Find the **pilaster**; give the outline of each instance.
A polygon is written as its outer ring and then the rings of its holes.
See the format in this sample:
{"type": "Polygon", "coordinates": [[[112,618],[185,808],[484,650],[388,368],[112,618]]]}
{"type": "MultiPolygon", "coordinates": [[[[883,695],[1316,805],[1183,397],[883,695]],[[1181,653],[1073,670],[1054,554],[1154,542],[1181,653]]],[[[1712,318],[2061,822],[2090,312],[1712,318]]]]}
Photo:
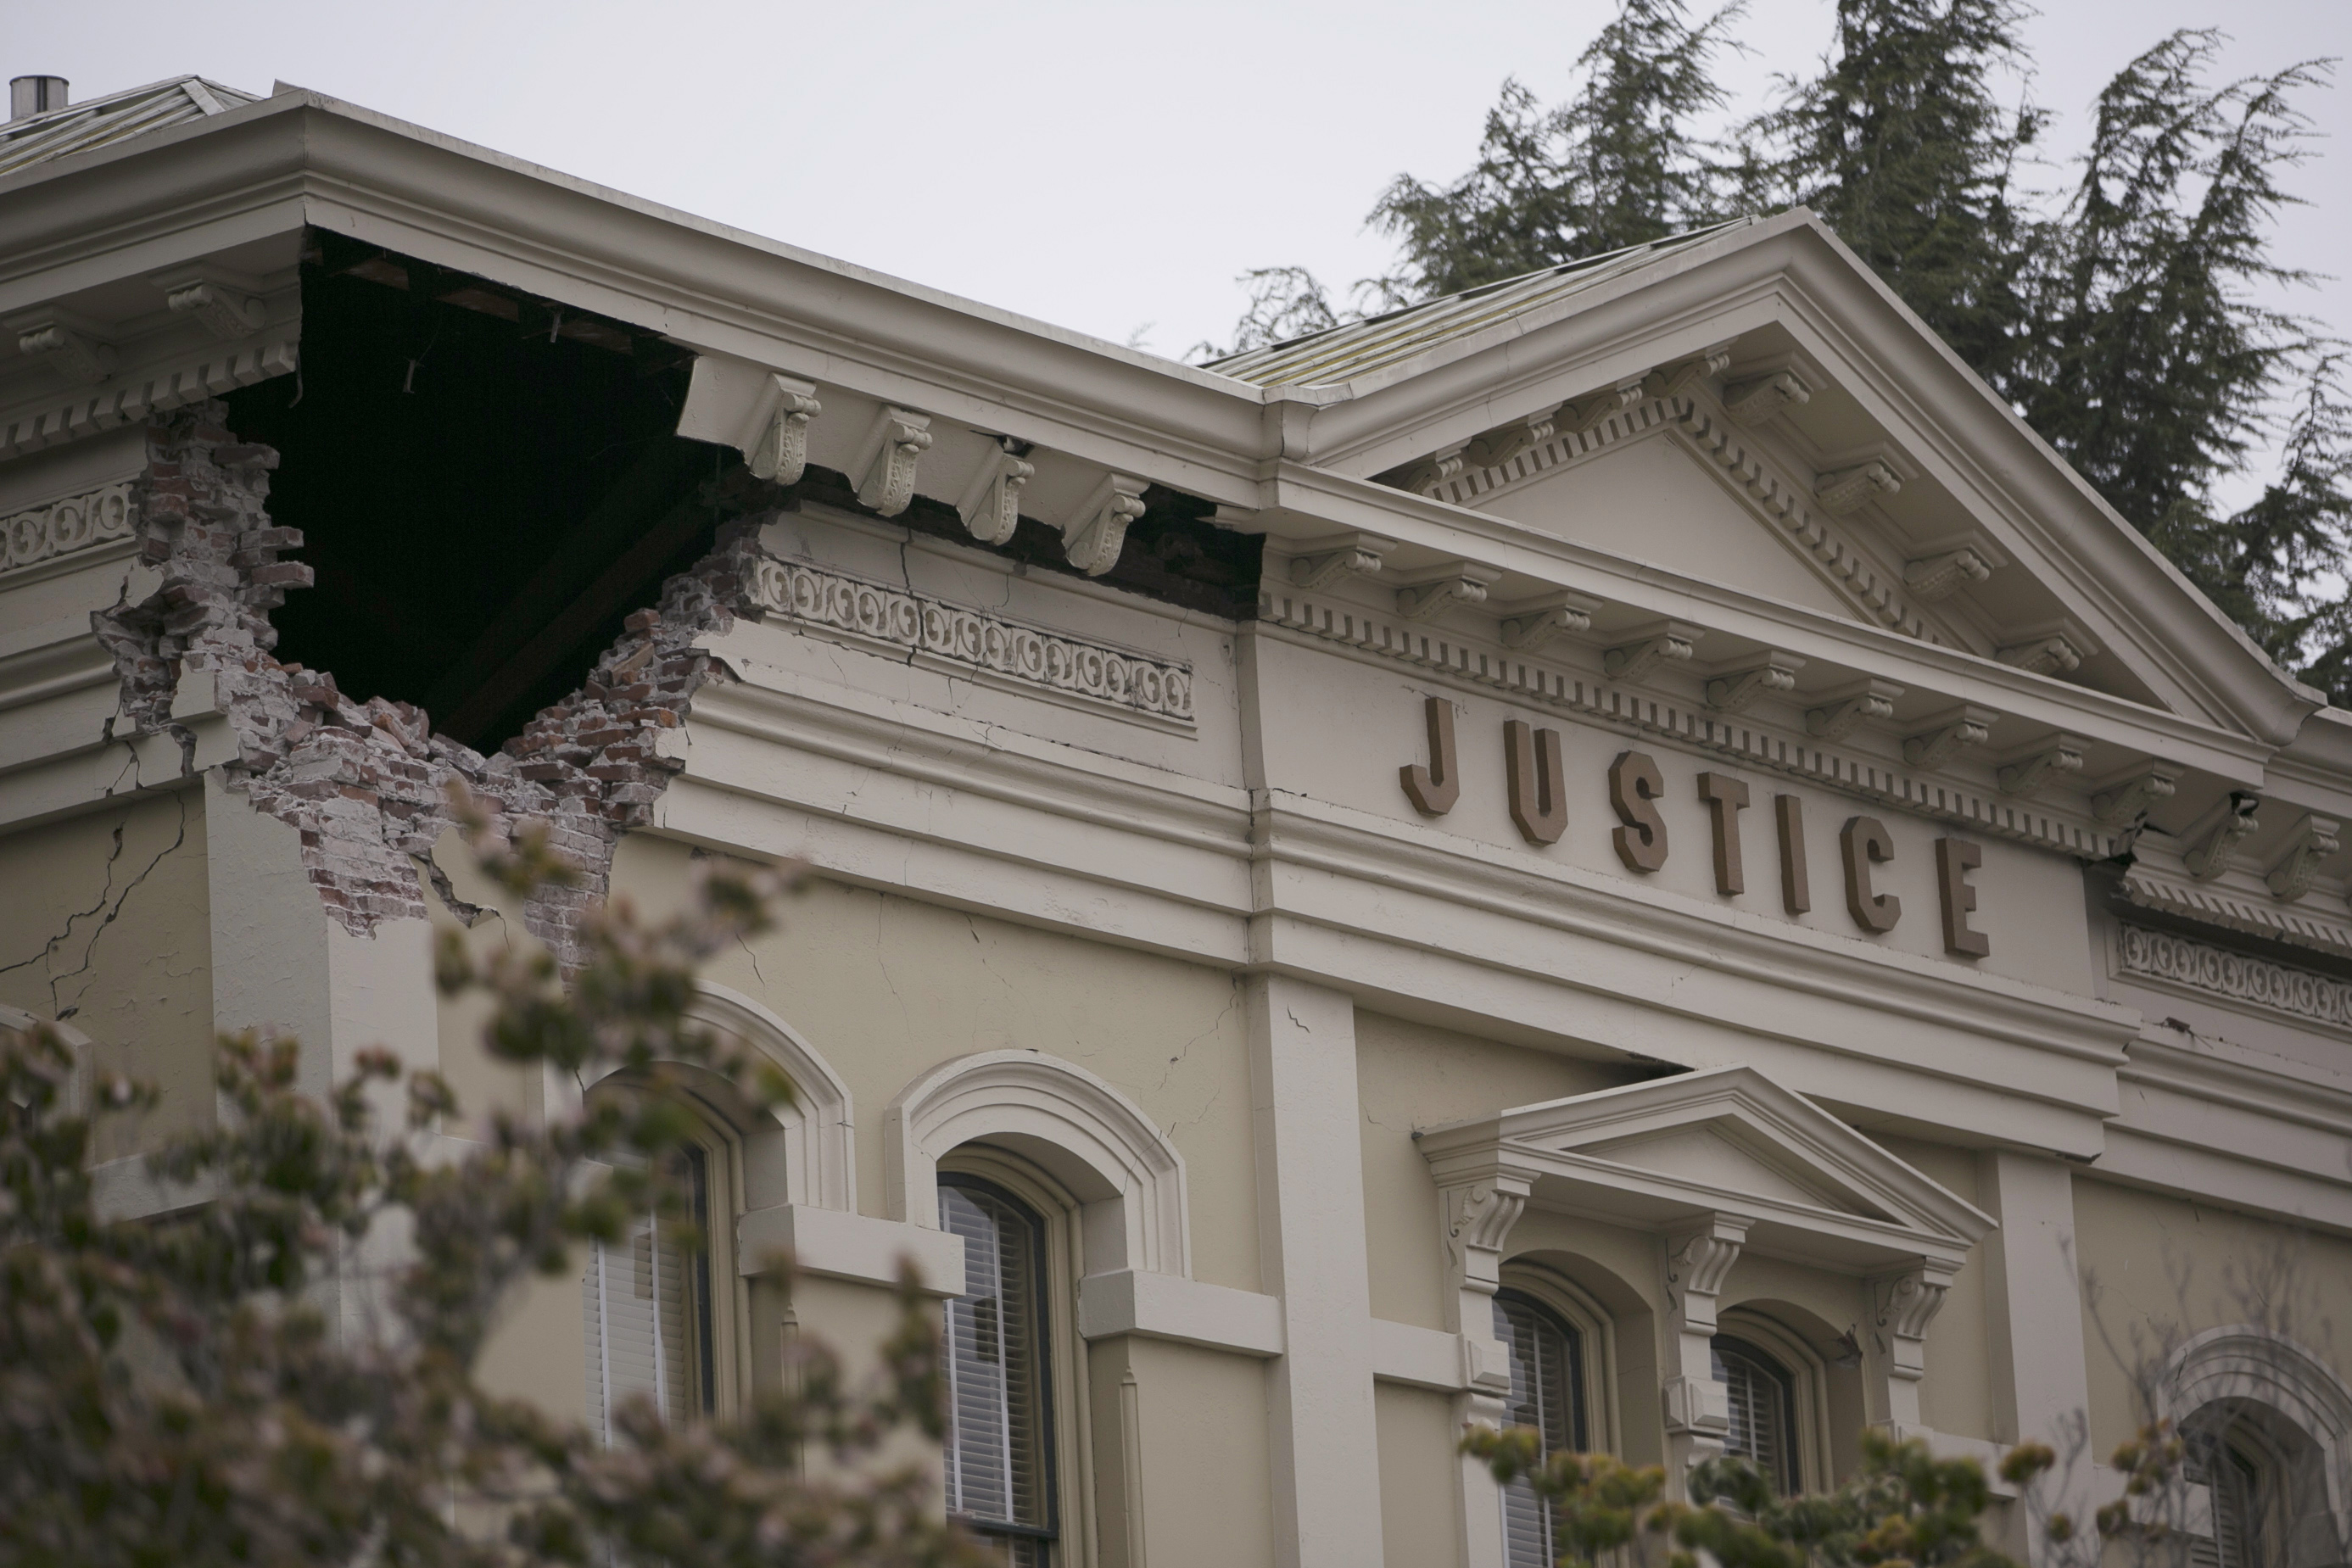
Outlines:
{"type": "MultiPolygon", "coordinates": [[[[216,1030],[300,1040],[297,1082],[302,1094],[322,1098],[352,1073],[356,1054],[368,1047],[387,1047],[409,1068],[439,1066],[439,1025],[427,919],[383,918],[370,936],[354,936],[330,916],[303,862],[299,831],[226,789],[215,768],[205,774],[214,1021],[216,1030]]],[[[367,1303],[342,1280],[321,1286],[322,1302],[351,1333],[366,1332],[367,1303]]],[[[396,1129],[405,1113],[405,1089],[388,1084],[376,1092],[379,1123],[396,1129]]],[[[357,1243],[361,1254],[373,1256],[381,1238],[357,1243]]],[[[347,1265],[363,1260],[346,1252],[347,1265]]]]}
{"type": "MultiPolygon", "coordinates": [[[[2053,1157],[2007,1151],[1989,1151],[1979,1157],[1979,1201],[2000,1225],[1981,1242],[1988,1296],[1988,1328],[1995,1439],[2004,1447],[2026,1441],[2044,1441],[2064,1454],[2068,1424],[2087,1416],[2089,1394],[2082,1298],[2075,1255],[2073,1176],[2070,1167],[2053,1157]]],[[[2039,1565],[2056,1554],[2048,1543],[2030,1537],[2023,1508],[2012,1508],[2006,1550],[2039,1565]]],[[[2077,1517],[2086,1516],[2090,1477],[2071,1477],[2072,1485],[2084,1493],[2063,1505],[2077,1517]]],[[[2067,1477],[2048,1484],[2068,1485],[2067,1477]]]]}
{"type": "Polygon", "coordinates": [[[1271,1364],[1268,1391],[1276,1561],[1284,1568],[1355,1568],[1381,1561],[1381,1521],[1375,1497],[1378,1463],[1353,1001],[1348,995],[1273,975],[1251,977],[1247,992],[1263,1287],[1282,1302],[1285,1353],[1271,1364]]]}

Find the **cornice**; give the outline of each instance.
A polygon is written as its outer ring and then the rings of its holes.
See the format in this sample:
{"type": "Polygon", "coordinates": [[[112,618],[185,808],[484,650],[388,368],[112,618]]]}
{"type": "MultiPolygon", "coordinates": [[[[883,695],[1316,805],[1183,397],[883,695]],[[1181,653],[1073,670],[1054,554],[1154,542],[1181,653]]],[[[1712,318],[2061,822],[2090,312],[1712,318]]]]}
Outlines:
{"type": "MultiPolygon", "coordinates": [[[[2256,787],[2273,746],[2187,716],[1838,616],[1621,557],[1485,514],[1365,480],[1286,464],[1269,480],[1268,533],[1289,550],[1338,529],[1382,534],[1433,556],[1460,559],[1467,538],[1478,561],[1507,575],[1491,596],[1497,601],[1563,588],[1593,593],[1658,617],[1685,622],[1768,647],[1782,648],[1829,667],[1885,678],[1956,701],[1978,704],[2036,727],[2104,739],[2129,750],[2168,758],[2224,779],[2256,787]]],[[[1358,608],[1328,593],[1315,603],[1344,612],[1358,608]]]]}
{"type": "Polygon", "coordinates": [[[2352,958],[2352,913],[2335,899],[2324,904],[2316,897],[2290,903],[2280,900],[2258,871],[2234,864],[2208,879],[2192,875],[2177,852],[2145,833],[2135,842],[2133,862],[2122,873],[2118,886],[2128,903],[2179,918],[2352,958]]]}
{"type": "MultiPolygon", "coordinates": [[[[2221,1105],[2352,1141],[2352,1082],[2325,1080],[2312,1071],[2290,1071],[2283,1060],[2275,1068],[2230,1055],[2201,1040],[2189,1045],[2158,1037],[2159,1026],[2151,1025],[2128,1046],[2128,1061],[2117,1070],[2120,1080],[2173,1092],[2202,1104],[2221,1105]]],[[[2352,1182],[2352,1176],[2338,1171],[2336,1179],[2352,1182]]]]}

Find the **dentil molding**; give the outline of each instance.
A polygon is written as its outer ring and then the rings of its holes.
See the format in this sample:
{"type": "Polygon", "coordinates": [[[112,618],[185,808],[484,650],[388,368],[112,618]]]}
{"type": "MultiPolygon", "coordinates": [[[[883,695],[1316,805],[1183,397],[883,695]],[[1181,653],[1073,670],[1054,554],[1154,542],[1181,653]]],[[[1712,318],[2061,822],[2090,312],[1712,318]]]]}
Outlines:
{"type": "Polygon", "coordinates": [[[1029,625],[983,611],[800,561],[761,559],[753,570],[752,597],[762,608],[803,626],[919,654],[980,674],[1129,715],[1141,714],[1191,729],[1194,724],[1192,664],[1029,625]]]}

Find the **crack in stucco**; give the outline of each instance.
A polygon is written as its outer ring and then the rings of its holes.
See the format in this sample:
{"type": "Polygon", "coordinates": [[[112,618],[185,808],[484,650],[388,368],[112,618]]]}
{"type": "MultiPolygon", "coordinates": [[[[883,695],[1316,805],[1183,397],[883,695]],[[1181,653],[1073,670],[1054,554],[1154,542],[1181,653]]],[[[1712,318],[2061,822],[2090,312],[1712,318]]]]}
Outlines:
{"type": "Polygon", "coordinates": [[[104,935],[121,916],[130,898],[168,858],[186,844],[187,814],[184,794],[173,794],[177,815],[173,838],[116,891],[115,871],[125,852],[131,816],[128,812],[111,828],[110,851],[104,864],[105,883],[90,907],[69,912],[63,929],[45,942],[40,951],[26,958],[0,967],[0,976],[57,958],[60,948],[73,943],[77,926],[86,921],[96,920],[75,967],[47,974],[51,1017],[61,1022],[75,1016],[94,978],[96,950],[104,935]],[[64,1000],[63,987],[84,975],[92,977],[74,992],[71,1004],[64,1000]]]}
{"type": "Polygon", "coordinates": [[[1238,977],[1229,977],[1229,996],[1227,1001],[1207,1028],[1184,1041],[1176,1055],[1171,1057],[1157,1087],[1165,1090],[1181,1065],[1199,1042],[1220,1032],[1226,1019],[1244,1003],[1244,984],[1238,977]]]}

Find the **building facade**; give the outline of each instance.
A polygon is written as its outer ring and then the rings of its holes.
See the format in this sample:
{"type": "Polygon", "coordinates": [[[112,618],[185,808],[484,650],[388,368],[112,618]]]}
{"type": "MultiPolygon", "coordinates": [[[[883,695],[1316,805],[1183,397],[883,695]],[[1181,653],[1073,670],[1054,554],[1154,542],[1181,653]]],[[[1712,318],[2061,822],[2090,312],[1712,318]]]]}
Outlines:
{"type": "Polygon", "coordinates": [[[1874,1426],[1962,1455],[2059,1440],[2078,1507],[2120,1485],[2099,1459],[2151,1416],[2200,1434],[2191,1532],[2221,1568],[2341,1563],[2352,1541],[2352,1370],[2329,1313],[2352,1297],[2351,718],[2275,669],[1803,212],[1665,241],[1192,369],[715,226],[292,88],[260,99],[192,78],[19,118],[0,147],[0,1017],[46,1019],[165,1092],[156,1117],[100,1152],[110,1202],[152,1209],[140,1142],[208,1120],[215,1030],[291,1030],[319,1085],[375,1043],[446,1073],[472,1108],[541,1113],[584,1091],[499,1066],[431,985],[433,932],[572,954],[588,900],[675,907],[702,857],[805,861],[816,876],[778,930],[711,965],[701,1016],[773,1057],[799,1092],[778,1116],[704,1094],[690,1175],[715,1244],[696,1259],[646,1226],[514,1307],[485,1375],[593,1425],[633,1392],[690,1421],[778,1379],[793,1334],[870,1343],[905,1257],[940,1297],[954,1378],[945,1498],[1024,1564],[1517,1564],[1548,1561],[1543,1513],[1455,1451],[1465,1421],[1507,1422],[1680,1474],[1728,1447],[1794,1490],[1833,1484],[1874,1426]],[[473,870],[447,820],[450,781],[552,828],[589,875],[580,894],[513,906],[473,870]]]}

